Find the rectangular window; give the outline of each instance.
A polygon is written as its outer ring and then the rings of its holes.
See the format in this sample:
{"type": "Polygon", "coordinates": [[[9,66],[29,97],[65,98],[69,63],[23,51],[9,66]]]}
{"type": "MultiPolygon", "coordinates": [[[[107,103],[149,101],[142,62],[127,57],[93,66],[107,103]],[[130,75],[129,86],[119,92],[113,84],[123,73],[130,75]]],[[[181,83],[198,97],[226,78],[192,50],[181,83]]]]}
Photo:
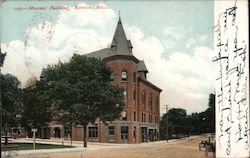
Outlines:
{"type": "Polygon", "coordinates": [[[127,98],[127,90],[125,89],[123,93],[124,97],[124,102],[126,102],[127,98]]]}
{"type": "Polygon", "coordinates": [[[98,127],[89,127],[88,130],[89,135],[88,136],[89,139],[97,139],[98,137],[98,127]]]}
{"type": "Polygon", "coordinates": [[[148,102],[149,100],[149,108],[151,112],[152,110],[152,105],[153,107],[152,102],[152,94],[150,94],[149,97],[148,102]]]}
{"type": "Polygon", "coordinates": [[[109,126],[109,136],[114,136],[114,126],[109,126]]]}
{"type": "Polygon", "coordinates": [[[155,104],[155,111],[158,112],[159,112],[159,101],[158,97],[156,97],[155,104]]]}
{"type": "Polygon", "coordinates": [[[127,140],[128,138],[128,126],[121,126],[121,138],[122,142],[123,140],[127,140]]]}
{"type": "Polygon", "coordinates": [[[66,138],[71,138],[71,129],[66,127],[64,127],[64,132],[65,138],[68,137],[66,138]]]}
{"type": "Polygon", "coordinates": [[[127,120],[127,113],[128,112],[124,111],[122,113],[122,120],[125,121],[127,120]]]}
{"type": "Polygon", "coordinates": [[[134,121],[136,121],[136,111],[134,111],[134,121]]]}
{"type": "Polygon", "coordinates": [[[135,102],[136,98],[136,91],[134,89],[133,94],[133,99],[135,102]]]}
{"type": "Polygon", "coordinates": [[[137,76],[136,77],[136,72],[134,72],[133,81],[136,82],[137,76]]]}

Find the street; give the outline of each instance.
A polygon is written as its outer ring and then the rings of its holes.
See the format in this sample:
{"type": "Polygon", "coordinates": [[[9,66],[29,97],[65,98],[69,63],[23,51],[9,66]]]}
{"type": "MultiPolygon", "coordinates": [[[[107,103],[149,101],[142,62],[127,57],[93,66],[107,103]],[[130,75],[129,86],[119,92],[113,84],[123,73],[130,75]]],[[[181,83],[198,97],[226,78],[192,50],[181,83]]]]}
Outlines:
{"type": "MultiPolygon", "coordinates": [[[[12,157],[23,158],[78,158],[118,158],[116,157],[123,158],[159,158],[205,158],[205,151],[199,151],[198,144],[201,142],[202,138],[201,136],[192,136],[192,137],[179,140],[170,140],[169,142],[163,141],[146,143],[138,144],[119,144],[97,143],[88,143],[88,148],[81,148],[81,142],[76,143],[72,144],[78,148],[73,148],[57,150],[52,150],[26,151],[18,151],[14,153],[12,157]]],[[[209,152],[207,157],[212,158],[212,153],[209,152]]],[[[56,142],[50,142],[54,144],[56,142]]]]}

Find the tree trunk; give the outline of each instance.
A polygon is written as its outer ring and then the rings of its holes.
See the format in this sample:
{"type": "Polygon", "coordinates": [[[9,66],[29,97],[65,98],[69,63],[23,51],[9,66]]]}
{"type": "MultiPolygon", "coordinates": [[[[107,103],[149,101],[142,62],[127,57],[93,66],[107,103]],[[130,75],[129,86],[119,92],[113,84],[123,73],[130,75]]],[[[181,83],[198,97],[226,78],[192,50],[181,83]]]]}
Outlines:
{"type": "Polygon", "coordinates": [[[87,125],[83,125],[83,139],[84,137],[83,142],[84,140],[83,144],[84,142],[84,147],[87,147],[87,125]]]}

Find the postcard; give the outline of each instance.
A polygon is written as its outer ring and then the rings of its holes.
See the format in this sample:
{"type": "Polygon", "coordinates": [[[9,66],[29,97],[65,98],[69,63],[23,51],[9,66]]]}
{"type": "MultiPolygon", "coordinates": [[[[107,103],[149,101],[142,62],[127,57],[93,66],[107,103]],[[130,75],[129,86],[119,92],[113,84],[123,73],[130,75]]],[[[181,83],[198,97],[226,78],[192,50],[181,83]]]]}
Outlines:
{"type": "Polygon", "coordinates": [[[1,68],[1,153],[3,157],[37,157],[41,156],[56,157],[128,157],[219,157],[249,157],[250,150],[249,79],[249,47],[248,0],[185,0],[133,1],[111,0],[102,1],[62,0],[3,0],[1,4],[0,16],[1,68]]]}

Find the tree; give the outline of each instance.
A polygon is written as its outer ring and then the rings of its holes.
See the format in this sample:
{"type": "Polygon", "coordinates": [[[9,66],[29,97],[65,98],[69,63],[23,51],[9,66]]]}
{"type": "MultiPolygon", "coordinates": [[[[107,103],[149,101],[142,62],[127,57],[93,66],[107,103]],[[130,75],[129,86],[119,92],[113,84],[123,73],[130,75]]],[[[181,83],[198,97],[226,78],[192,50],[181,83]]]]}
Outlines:
{"type": "Polygon", "coordinates": [[[21,117],[21,125],[27,130],[25,131],[29,131],[33,128],[38,128],[40,132],[42,127],[47,127],[48,123],[52,120],[52,115],[53,105],[48,95],[41,85],[41,82],[36,79],[38,78],[32,77],[27,81],[26,88],[23,88],[22,99],[23,104],[22,108],[21,117]]]}
{"type": "MultiPolygon", "coordinates": [[[[189,128],[187,122],[187,114],[185,109],[177,108],[173,108],[168,111],[168,131],[170,136],[174,134],[176,134],[179,139],[180,137],[180,135],[183,134],[188,134],[189,130],[189,128]]],[[[163,138],[164,140],[164,136],[167,130],[166,124],[167,120],[167,118],[166,114],[164,114],[160,123],[161,135],[163,135],[162,139],[163,138]]]]}
{"type": "MultiPolygon", "coordinates": [[[[169,126],[168,127],[169,135],[173,134],[177,134],[177,136],[181,134],[196,134],[194,135],[205,133],[214,133],[215,131],[215,94],[211,93],[212,94],[209,94],[208,104],[208,108],[206,110],[199,113],[196,112],[191,114],[187,116],[186,111],[186,110],[182,109],[178,109],[172,108],[174,109],[169,110],[168,117],[169,126]]],[[[161,120],[160,125],[161,139],[165,139],[165,134],[167,130],[166,123],[166,115],[164,114],[161,120]]]]}
{"type": "MultiPolygon", "coordinates": [[[[2,83],[2,80],[0,80],[0,137],[2,137],[2,85],[1,87],[2,83]]],[[[1,68],[3,65],[5,59],[6,53],[2,53],[1,48],[0,49],[0,75],[1,73],[1,68]]],[[[0,141],[0,151],[2,148],[2,144],[0,141]]]]}
{"type": "Polygon", "coordinates": [[[215,131],[215,94],[211,93],[212,94],[209,94],[208,104],[208,108],[204,111],[199,113],[192,113],[192,114],[188,116],[188,121],[190,129],[190,132],[193,134],[210,133],[214,133],[215,131]]]}
{"type": "Polygon", "coordinates": [[[208,109],[204,112],[205,117],[206,121],[205,119],[207,130],[206,128],[206,132],[215,133],[215,94],[211,93],[210,95],[209,93],[208,109]]]}
{"type": "Polygon", "coordinates": [[[5,61],[6,52],[4,53],[3,54],[0,47],[0,67],[4,66],[3,65],[4,59],[5,61]]]}
{"type": "Polygon", "coordinates": [[[12,127],[17,127],[18,125],[18,119],[20,114],[21,100],[21,92],[20,83],[18,79],[14,76],[10,74],[5,74],[7,75],[0,74],[1,82],[1,88],[2,96],[1,94],[2,100],[2,119],[5,130],[6,140],[5,138],[5,143],[7,143],[7,133],[9,130],[10,132],[12,127]]]}
{"type": "Polygon", "coordinates": [[[187,125],[187,114],[185,109],[177,108],[173,108],[169,110],[169,119],[168,117],[169,121],[169,125],[170,123],[173,127],[173,133],[177,135],[178,139],[179,138],[181,134],[186,134],[188,133],[187,128],[188,128],[187,125]]]}
{"type": "Polygon", "coordinates": [[[94,124],[97,118],[104,122],[111,121],[119,117],[124,105],[123,98],[123,89],[115,87],[110,83],[110,76],[111,72],[102,61],[95,58],[88,58],[84,56],[74,55],[68,63],[63,63],[59,62],[58,64],[53,66],[49,66],[44,74],[43,84],[49,92],[51,97],[57,104],[59,108],[64,116],[66,115],[70,116],[68,121],[78,125],[82,125],[84,129],[84,147],[87,147],[86,135],[87,131],[87,126],[90,122],[94,124]]]}
{"type": "Polygon", "coordinates": [[[194,134],[197,135],[201,133],[201,122],[199,116],[200,113],[194,112],[196,113],[190,113],[192,114],[188,115],[187,120],[190,134],[194,134]]]}

